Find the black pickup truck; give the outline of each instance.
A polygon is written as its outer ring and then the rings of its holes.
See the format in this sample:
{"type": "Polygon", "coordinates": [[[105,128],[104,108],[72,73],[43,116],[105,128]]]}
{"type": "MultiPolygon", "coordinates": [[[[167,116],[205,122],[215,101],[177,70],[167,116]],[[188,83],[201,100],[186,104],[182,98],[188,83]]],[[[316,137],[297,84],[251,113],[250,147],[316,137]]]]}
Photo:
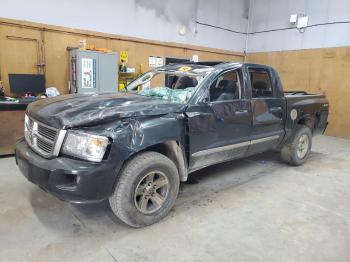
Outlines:
{"type": "Polygon", "coordinates": [[[296,166],[304,163],[310,152],[313,135],[323,133],[326,128],[329,104],[324,95],[315,95],[300,91],[284,93],[279,76],[273,68],[264,65],[224,62],[204,62],[163,66],[145,73],[127,86],[124,92],[110,94],[66,95],[37,101],[28,106],[25,119],[25,137],[16,143],[16,163],[26,178],[60,199],[78,203],[108,200],[115,215],[132,227],[148,226],[166,216],[174,204],[178,193],[180,181],[186,181],[189,173],[211,165],[260,153],[269,150],[280,150],[283,161],[296,166]]]}

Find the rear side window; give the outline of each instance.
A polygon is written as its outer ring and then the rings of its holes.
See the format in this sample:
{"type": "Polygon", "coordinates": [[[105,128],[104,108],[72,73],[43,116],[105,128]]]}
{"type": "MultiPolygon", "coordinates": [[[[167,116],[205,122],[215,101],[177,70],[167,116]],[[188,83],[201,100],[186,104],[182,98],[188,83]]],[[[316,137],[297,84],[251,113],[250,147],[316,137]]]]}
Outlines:
{"type": "Polygon", "coordinates": [[[254,69],[250,68],[249,71],[250,78],[252,90],[252,97],[254,98],[269,97],[273,97],[273,90],[271,82],[270,76],[267,70],[263,69],[254,69]]]}

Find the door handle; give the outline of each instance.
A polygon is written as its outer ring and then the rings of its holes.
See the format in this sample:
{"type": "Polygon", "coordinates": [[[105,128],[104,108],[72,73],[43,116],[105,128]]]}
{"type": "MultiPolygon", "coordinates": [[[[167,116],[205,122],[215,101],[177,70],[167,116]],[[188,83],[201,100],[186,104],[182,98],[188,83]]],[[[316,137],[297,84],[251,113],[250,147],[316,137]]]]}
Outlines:
{"type": "Polygon", "coordinates": [[[273,107],[269,109],[269,112],[276,116],[277,117],[281,119],[279,120],[282,120],[283,112],[283,111],[282,107],[273,107]]]}
{"type": "Polygon", "coordinates": [[[236,116],[237,115],[242,114],[244,114],[248,113],[248,110],[239,110],[235,111],[236,116]]]}
{"type": "Polygon", "coordinates": [[[272,112],[281,111],[282,109],[282,107],[273,107],[268,110],[272,112]]]}

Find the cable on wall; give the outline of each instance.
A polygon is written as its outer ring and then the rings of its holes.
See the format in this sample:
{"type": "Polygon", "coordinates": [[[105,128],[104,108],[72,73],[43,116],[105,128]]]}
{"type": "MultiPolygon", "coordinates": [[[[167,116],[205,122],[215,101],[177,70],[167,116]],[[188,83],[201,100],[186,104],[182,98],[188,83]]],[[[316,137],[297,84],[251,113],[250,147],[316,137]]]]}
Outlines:
{"type": "Polygon", "coordinates": [[[209,24],[200,22],[199,21],[195,21],[195,23],[201,25],[214,28],[222,30],[227,31],[238,34],[246,35],[247,34],[246,32],[242,32],[233,30],[226,28],[222,27],[209,24]]]}
{"type": "MultiPolygon", "coordinates": [[[[213,25],[196,21],[197,24],[214,28],[230,32],[238,34],[246,35],[250,35],[264,33],[280,31],[295,29],[297,29],[297,27],[295,26],[291,27],[287,27],[274,29],[265,30],[252,32],[244,32],[233,30],[223,27],[213,25]]],[[[330,22],[313,24],[309,25],[304,28],[305,29],[312,27],[322,26],[340,24],[350,24],[350,21],[337,21],[335,22],[330,22]]],[[[304,29],[303,33],[305,31],[304,29]]]]}

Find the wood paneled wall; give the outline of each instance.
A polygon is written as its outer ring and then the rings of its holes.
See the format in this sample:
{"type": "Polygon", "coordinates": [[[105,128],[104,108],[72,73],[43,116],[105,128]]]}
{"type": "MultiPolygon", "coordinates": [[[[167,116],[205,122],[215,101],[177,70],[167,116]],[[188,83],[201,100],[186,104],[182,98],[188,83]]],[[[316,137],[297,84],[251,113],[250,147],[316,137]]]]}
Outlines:
{"type": "Polygon", "coordinates": [[[138,71],[140,63],[144,65],[144,71],[148,70],[148,56],[191,58],[193,54],[198,54],[200,61],[210,60],[243,61],[244,54],[215,49],[175,43],[162,42],[87,31],[20,21],[0,18],[0,72],[2,81],[4,82],[6,95],[10,95],[9,89],[8,76],[9,73],[34,73],[38,72],[36,64],[40,62],[41,56],[45,59],[46,82],[47,86],[56,86],[62,95],[68,93],[68,51],[65,49],[69,46],[78,46],[79,40],[86,39],[87,44],[110,49],[113,51],[129,51],[129,59],[128,66],[135,67],[138,71]],[[27,38],[19,40],[9,39],[8,36],[27,38]]]}
{"type": "MultiPolygon", "coordinates": [[[[243,61],[244,55],[239,53],[215,49],[175,43],[162,42],[114,35],[60,27],[0,18],[0,70],[1,78],[4,83],[6,94],[10,95],[9,90],[8,73],[34,73],[38,72],[36,65],[44,56],[47,86],[56,86],[62,94],[68,93],[68,46],[77,46],[80,39],[86,39],[88,44],[92,44],[98,47],[106,47],[114,51],[122,51],[126,50],[130,53],[128,66],[138,68],[140,63],[144,65],[144,70],[148,70],[148,56],[191,58],[193,54],[198,54],[201,61],[210,60],[243,61]],[[8,36],[24,37],[28,40],[18,40],[8,39],[8,36]]],[[[339,137],[350,138],[350,81],[346,79],[350,72],[350,47],[337,48],[317,49],[259,53],[248,53],[247,61],[257,63],[268,64],[276,68],[280,74],[286,90],[303,90],[316,93],[325,93],[330,101],[330,109],[329,124],[326,134],[339,137]]]]}
{"type": "Polygon", "coordinates": [[[247,55],[247,61],[255,63],[261,63],[271,65],[277,69],[281,77],[283,83],[286,90],[305,90],[311,93],[323,93],[327,95],[330,103],[329,125],[326,132],[328,135],[346,138],[350,138],[350,82],[349,78],[350,74],[350,47],[343,47],[339,48],[331,48],[273,52],[255,53],[251,53],[247,55]]]}

